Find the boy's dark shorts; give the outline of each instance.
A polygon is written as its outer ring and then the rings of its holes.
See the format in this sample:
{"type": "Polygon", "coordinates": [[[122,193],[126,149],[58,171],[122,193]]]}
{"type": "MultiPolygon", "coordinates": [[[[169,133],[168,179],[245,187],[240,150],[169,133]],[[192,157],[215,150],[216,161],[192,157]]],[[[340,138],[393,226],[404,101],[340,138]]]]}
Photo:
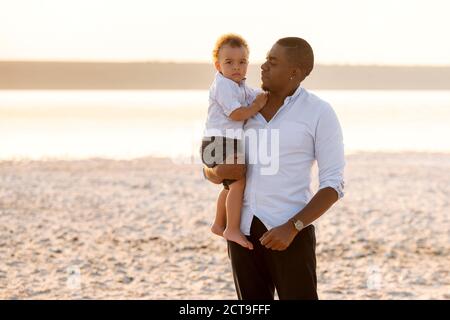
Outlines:
{"type": "MultiPolygon", "coordinates": [[[[211,137],[203,137],[200,149],[202,163],[206,165],[207,167],[212,168],[219,164],[225,164],[227,158],[230,159],[232,155],[233,158],[241,161],[241,163],[244,163],[244,158],[241,140],[228,138],[219,136],[215,136],[211,137]],[[215,151],[222,149],[222,153],[220,157],[218,155],[216,159],[215,151]],[[205,153],[205,149],[210,146],[211,147],[207,149],[205,153]]],[[[222,183],[225,189],[229,191],[229,185],[237,180],[231,179],[224,179],[222,183]]],[[[231,164],[236,163],[235,159],[233,162],[228,162],[231,164]]]]}

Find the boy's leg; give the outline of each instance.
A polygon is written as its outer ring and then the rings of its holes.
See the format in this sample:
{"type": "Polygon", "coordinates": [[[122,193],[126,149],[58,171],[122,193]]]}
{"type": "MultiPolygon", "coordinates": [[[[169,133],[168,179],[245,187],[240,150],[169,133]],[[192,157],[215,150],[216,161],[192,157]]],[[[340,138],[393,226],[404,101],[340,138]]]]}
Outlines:
{"type": "Polygon", "coordinates": [[[220,192],[217,200],[215,220],[211,228],[211,231],[215,234],[222,236],[226,226],[226,200],[228,192],[224,187],[220,192]]]}
{"type": "Polygon", "coordinates": [[[244,191],[245,189],[245,179],[241,179],[234,182],[229,185],[229,191],[226,200],[227,225],[223,234],[224,238],[228,240],[236,242],[242,246],[249,249],[253,249],[253,245],[245,236],[240,230],[241,212],[244,191]]]}

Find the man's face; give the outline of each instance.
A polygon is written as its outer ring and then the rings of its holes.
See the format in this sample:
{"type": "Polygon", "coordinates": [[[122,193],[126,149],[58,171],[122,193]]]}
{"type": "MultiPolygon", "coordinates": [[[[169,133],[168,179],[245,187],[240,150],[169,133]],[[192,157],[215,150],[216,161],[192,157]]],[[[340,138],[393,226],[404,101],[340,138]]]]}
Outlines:
{"type": "Polygon", "coordinates": [[[220,49],[219,54],[218,60],[215,64],[217,70],[222,73],[225,77],[234,81],[238,83],[244,79],[246,75],[247,71],[248,63],[248,54],[247,50],[243,47],[233,47],[226,45],[220,49]]]}
{"type": "Polygon", "coordinates": [[[289,83],[294,67],[287,60],[286,49],[278,44],[275,44],[268,53],[266,58],[266,62],[261,65],[261,70],[262,89],[266,91],[276,91],[277,89],[286,87],[289,83]]]}

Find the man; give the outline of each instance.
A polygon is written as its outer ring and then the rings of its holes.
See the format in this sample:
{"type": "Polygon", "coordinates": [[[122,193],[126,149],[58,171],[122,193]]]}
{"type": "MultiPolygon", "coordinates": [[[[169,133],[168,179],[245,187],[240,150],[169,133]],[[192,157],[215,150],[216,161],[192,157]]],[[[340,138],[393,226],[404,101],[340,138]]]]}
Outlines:
{"type": "MultiPolygon", "coordinates": [[[[278,40],[271,49],[261,69],[262,89],[269,93],[267,103],[259,113],[247,121],[244,130],[255,132],[277,130],[279,138],[278,145],[278,170],[272,174],[264,174],[262,163],[247,164],[247,180],[242,210],[241,230],[254,245],[254,250],[249,250],[233,242],[228,242],[228,251],[231,262],[236,289],[239,299],[273,299],[275,288],[280,299],[318,299],[317,287],[314,226],[311,224],[329,209],[343,194],[343,172],[345,164],[342,131],[335,113],[329,104],[301,87],[301,83],[312,71],[314,63],[313,51],[309,44],[301,38],[290,37],[278,40]],[[310,190],[311,170],[314,160],[318,163],[320,187],[317,193],[312,197],[310,190]]],[[[231,164],[220,168],[204,168],[205,176],[214,183],[219,183],[224,179],[238,179],[245,174],[245,165],[231,164]]],[[[268,144],[275,143],[258,139],[257,148],[271,149],[268,144]]]]}

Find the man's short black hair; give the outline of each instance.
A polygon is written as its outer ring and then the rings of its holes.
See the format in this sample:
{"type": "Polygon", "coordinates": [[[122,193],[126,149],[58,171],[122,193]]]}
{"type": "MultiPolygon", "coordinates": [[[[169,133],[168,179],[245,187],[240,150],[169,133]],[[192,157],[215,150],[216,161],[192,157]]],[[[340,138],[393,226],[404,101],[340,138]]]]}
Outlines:
{"type": "Polygon", "coordinates": [[[288,61],[291,63],[300,67],[304,73],[305,77],[309,75],[313,69],[314,63],[314,56],[312,48],[307,41],[301,38],[295,37],[288,37],[280,39],[275,43],[287,49],[288,61]]]}

